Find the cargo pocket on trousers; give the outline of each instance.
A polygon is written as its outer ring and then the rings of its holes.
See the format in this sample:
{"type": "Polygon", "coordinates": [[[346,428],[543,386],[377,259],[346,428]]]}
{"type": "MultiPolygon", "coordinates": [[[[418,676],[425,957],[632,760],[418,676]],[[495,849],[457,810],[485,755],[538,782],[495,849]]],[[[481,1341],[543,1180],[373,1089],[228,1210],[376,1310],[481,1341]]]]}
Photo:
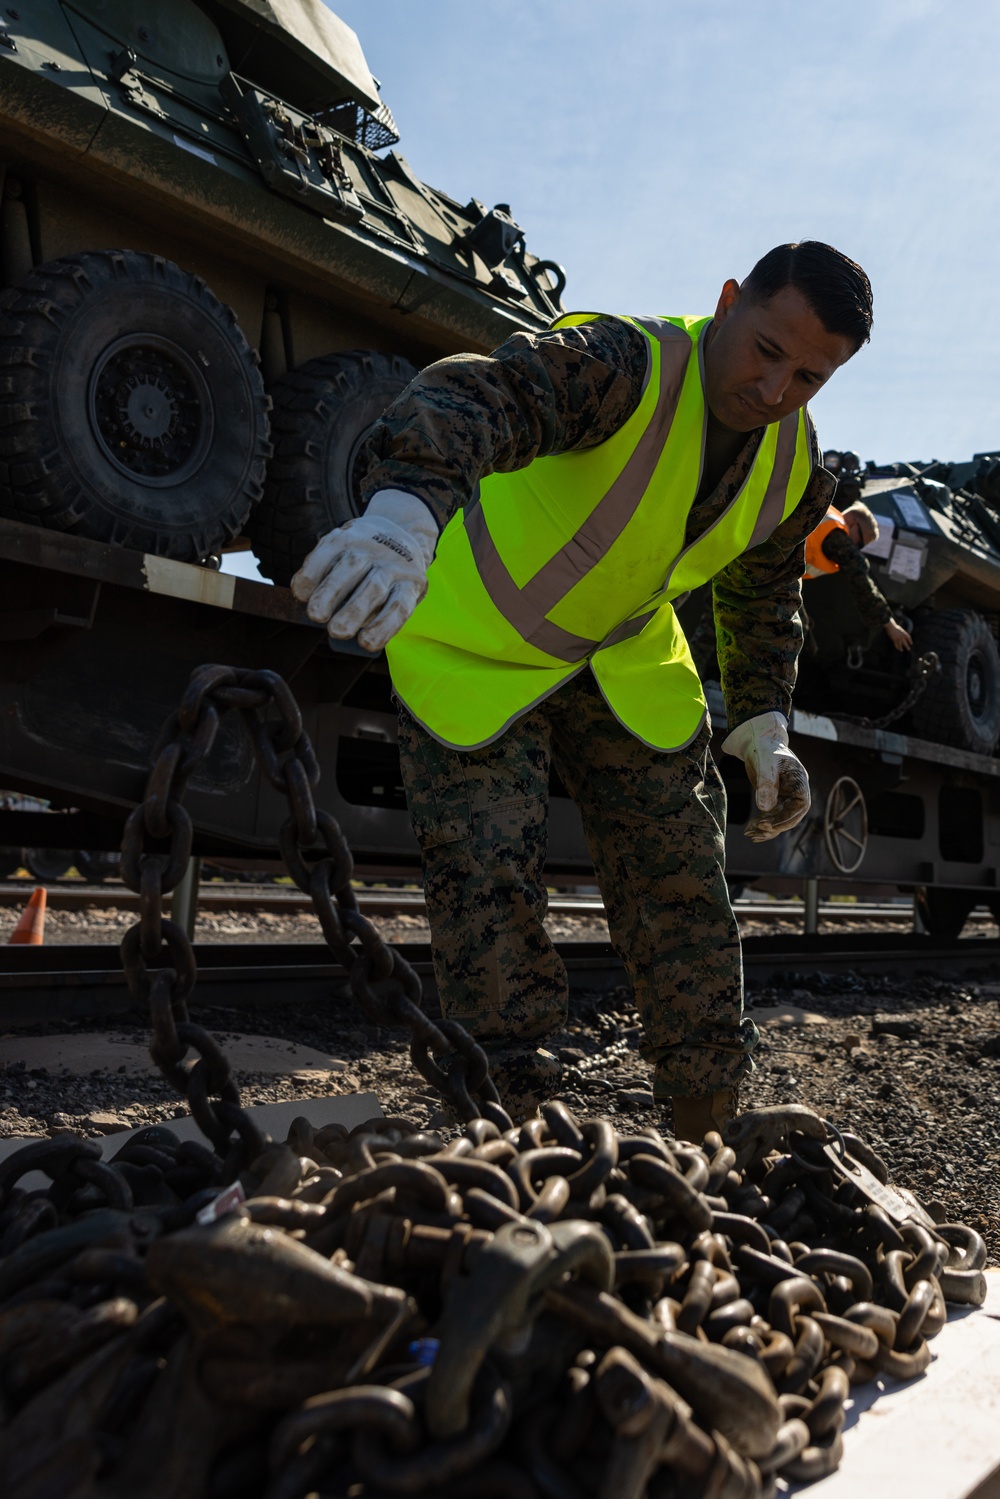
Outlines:
{"type": "Polygon", "coordinates": [[[401,764],[409,814],[415,835],[422,850],[427,853],[444,845],[470,839],[472,832],[472,814],[465,777],[461,774],[449,776],[446,767],[436,763],[438,757],[453,753],[436,746],[433,741],[421,740],[401,748],[401,764]]]}
{"type": "Polygon", "coordinates": [[[450,798],[437,799],[431,806],[423,805],[418,809],[410,808],[410,816],[417,840],[422,850],[429,852],[447,845],[470,840],[472,836],[472,819],[464,793],[461,798],[456,798],[462,805],[449,806],[450,798]]]}

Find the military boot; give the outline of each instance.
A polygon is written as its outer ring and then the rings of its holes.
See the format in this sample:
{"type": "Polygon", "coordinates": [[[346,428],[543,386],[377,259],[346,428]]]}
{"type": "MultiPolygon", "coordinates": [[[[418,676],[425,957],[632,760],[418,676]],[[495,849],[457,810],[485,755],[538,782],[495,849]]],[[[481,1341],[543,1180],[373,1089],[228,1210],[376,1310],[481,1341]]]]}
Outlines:
{"type": "Polygon", "coordinates": [[[483,1047],[489,1062],[490,1074],[497,1088],[502,1105],[516,1124],[535,1113],[540,1105],[554,1097],[559,1090],[562,1074],[562,1066],[556,1056],[543,1048],[534,1048],[527,1044],[523,1046],[497,1046],[490,1044],[483,1047]]]}
{"type": "Polygon", "coordinates": [[[673,1096],[671,1100],[673,1117],[673,1132],[676,1139],[700,1145],[707,1134],[713,1131],[721,1132],[725,1124],[738,1114],[738,1087],[734,1085],[712,1093],[687,1097],[673,1096]]]}

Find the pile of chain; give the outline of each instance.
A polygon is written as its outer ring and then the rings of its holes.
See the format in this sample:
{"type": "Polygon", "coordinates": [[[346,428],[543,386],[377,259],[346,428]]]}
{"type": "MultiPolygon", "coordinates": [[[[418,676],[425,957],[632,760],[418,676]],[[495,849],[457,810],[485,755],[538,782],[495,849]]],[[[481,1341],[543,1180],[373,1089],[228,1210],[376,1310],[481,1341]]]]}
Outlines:
{"type": "Polygon", "coordinates": [[[836,1136],[804,1107],[752,1111],[696,1149],[647,1131],[620,1135],[607,1120],[578,1121],[555,1101],[518,1128],[475,1119],[451,1142],[394,1120],[374,1120],[353,1132],[296,1121],[286,1143],[266,1145],[239,1178],[243,1191],[220,1195],[220,1157],[158,1125],[140,1132],[106,1165],[95,1143],[70,1136],[26,1147],[0,1167],[0,1362],[3,1368],[0,1490],[11,1499],[295,1499],[420,1495],[515,1499],[681,1499],[754,1499],[774,1478],[816,1479],[838,1465],[845,1403],[853,1382],[923,1373],[948,1300],[978,1304],[985,1294],[983,1241],[966,1227],[929,1224],[918,1206],[883,1186],[889,1211],[872,1200],[885,1169],[857,1139],[836,1136]],[[41,1167],[53,1180],[45,1192],[19,1189],[22,1173],[41,1167]]]}
{"type": "Polygon", "coordinates": [[[350,890],[350,858],[335,823],[312,805],[315,766],[288,688],[269,674],[202,668],[163,740],[145,803],[128,819],[122,869],[142,895],[141,922],[122,947],[134,993],[152,1008],[154,1058],[189,1103],[208,1143],[183,1142],[165,1125],[139,1131],[106,1163],[98,1143],[70,1134],[25,1147],[0,1164],[0,1492],[11,1499],[371,1499],[410,1494],[459,1499],[757,1499],[778,1477],[813,1480],[836,1467],[851,1383],[923,1373],[948,1300],[977,1306],[985,1299],[984,1242],[965,1225],[936,1225],[863,1143],[800,1106],[752,1111],[695,1148],[649,1130],[620,1135],[608,1120],[578,1120],[557,1101],[517,1127],[498,1104],[481,1052],[460,1028],[423,1015],[416,978],[358,914],[350,890]],[[263,1136],[245,1111],[221,1049],[187,1014],[195,963],[184,932],[160,916],[160,897],[183,873],[192,831],[180,800],[186,782],[210,750],[222,709],[244,714],[268,778],[291,797],[281,848],[296,879],[313,894],[324,930],[366,1012],[410,1025],[414,1059],[466,1123],[451,1141],[398,1120],[373,1120],[352,1131],[296,1120],[283,1144],[263,1136]]]}

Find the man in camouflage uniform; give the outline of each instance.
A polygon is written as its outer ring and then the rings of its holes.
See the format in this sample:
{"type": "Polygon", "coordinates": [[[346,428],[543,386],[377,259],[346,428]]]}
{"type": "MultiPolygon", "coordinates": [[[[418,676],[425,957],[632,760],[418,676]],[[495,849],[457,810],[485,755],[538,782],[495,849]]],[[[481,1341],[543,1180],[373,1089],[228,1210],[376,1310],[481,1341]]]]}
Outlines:
{"type": "MultiPolygon", "coordinates": [[[[685,749],[663,754],[634,736],[612,713],[590,672],[584,669],[519,718],[500,738],[480,749],[447,748],[401,707],[399,743],[410,811],[423,856],[426,894],[442,1007],[485,1045],[504,1100],[518,1108],[558,1089],[558,1063],[536,1043],[566,1022],[566,971],[542,925],[547,906],[543,872],[550,764],[581,810],[614,941],[633,984],[658,1099],[673,1100],[676,1131],[697,1139],[735,1109],[735,1086],[750,1070],[756,1028],[743,1014],[740,943],[724,876],[725,792],[709,751],[708,722],[685,749]]],[[[638,407],[647,376],[648,342],[633,323],[603,318],[541,335],[515,334],[489,357],[462,355],[438,361],[416,378],[373,429],[364,493],[370,510],[321,541],[292,582],[293,591],[334,634],[377,650],[399,629],[422,596],[439,531],[475,495],[481,476],[523,468],[542,456],[594,448],[619,430],[638,407]]],[[[796,410],[866,341],[871,321],[871,289],[861,269],[825,245],[805,244],[772,250],[743,285],[727,281],[705,345],[707,426],[701,483],[688,515],[685,546],[703,534],[735,501],[754,462],[766,425],[796,410]]],[[[749,835],[765,839],[795,824],[808,808],[808,777],[787,746],[787,721],[801,640],[800,612],[804,541],[826,511],[834,486],[814,450],[814,472],[796,509],[761,543],[714,577],[714,608],[732,751],[744,757],[759,795],[749,835]]]]}
{"type": "Polygon", "coordinates": [[[878,522],[871,509],[857,499],[841,511],[844,523],[825,530],[823,526],[806,541],[807,578],[830,572],[839,572],[847,582],[859,624],[874,638],[880,629],[884,631],[895,649],[900,652],[912,648],[912,638],[909,632],[895,620],[891,606],[871,576],[869,563],[862,549],[877,540],[879,533],[878,522]],[[819,546],[828,566],[810,570],[812,543],[819,546]]]}

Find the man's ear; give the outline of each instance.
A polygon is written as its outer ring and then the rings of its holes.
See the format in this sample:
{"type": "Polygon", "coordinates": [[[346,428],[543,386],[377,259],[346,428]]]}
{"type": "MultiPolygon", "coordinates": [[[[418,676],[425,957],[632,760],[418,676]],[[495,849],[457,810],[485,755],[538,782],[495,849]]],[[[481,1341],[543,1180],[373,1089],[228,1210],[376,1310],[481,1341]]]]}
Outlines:
{"type": "Polygon", "coordinates": [[[720,326],[725,319],[737,307],[740,297],[740,289],[739,284],[734,278],[729,278],[725,282],[721,291],[713,321],[716,326],[720,326]]]}

